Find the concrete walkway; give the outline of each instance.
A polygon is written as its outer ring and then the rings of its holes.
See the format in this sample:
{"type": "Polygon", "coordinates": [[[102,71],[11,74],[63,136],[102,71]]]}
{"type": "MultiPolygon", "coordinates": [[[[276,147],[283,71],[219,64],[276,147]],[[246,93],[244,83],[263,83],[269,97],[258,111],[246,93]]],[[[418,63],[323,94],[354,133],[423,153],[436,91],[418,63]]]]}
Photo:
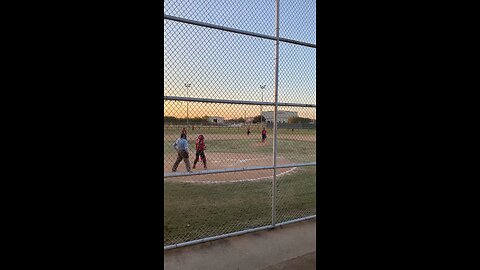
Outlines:
{"type": "Polygon", "coordinates": [[[316,269],[316,254],[317,253],[313,252],[305,255],[294,258],[280,263],[275,265],[273,265],[263,269],[261,270],[291,270],[316,269]]]}
{"type": "Polygon", "coordinates": [[[227,269],[238,270],[272,270],[289,269],[293,270],[300,269],[304,270],[315,269],[316,261],[315,257],[316,245],[316,220],[311,220],[283,226],[272,230],[261,231],[200,244],[166,251],[164,251],[164,270],[223,270],[227,269]]]}

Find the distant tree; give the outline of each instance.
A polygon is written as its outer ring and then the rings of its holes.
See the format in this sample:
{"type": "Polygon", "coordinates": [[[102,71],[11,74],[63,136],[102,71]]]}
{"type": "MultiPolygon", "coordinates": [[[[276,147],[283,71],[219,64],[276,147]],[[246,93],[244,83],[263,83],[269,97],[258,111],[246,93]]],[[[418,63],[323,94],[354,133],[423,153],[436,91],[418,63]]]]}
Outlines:
{"type": "Polygon", "coordinates": [[[239,118],[226,119],[225,122],[230,123],[241,123],[245,122],[244,118],[241,117],[239,118]]]}
{"type": "Polygon", "coordinates": [[[265,117],[258,115],[259,116],[255,116],[252,121],[254,123],[260,123],[261,121],[260,122],[261,118],[263,123],[264,122],[266,121],[265,117]]]}
{"type": "Polygon", "coordinates": [[[287,122],[291,124],[304,123],[308,123],[312,122],[312,119],[299,117],[290,117],[287,122]]]}
{"type": "Polygon", "coordinates": [[[194,123],[200,123],[207,122],[208,118],[206,119],[205,119],[202,117],[194,117],[196,118],[192,118],[188,120],[194,123]]]}
{"type": "MultiPolygon", "coordinates": [[[[171,116],[164,116],[164,122],[174,122],[172,123],[184,122],[188,119],[186,118],[179,118],[171,116]]],[[[208,116],[202,116],[204,117],[200,117],[188,118],[189,122],[196,123],[204,123],[208,122],[208,116]]]]}
{"type": "Polygon", "coordinates": [[[175,117],[171,116],[164,116],[164,122],[175,122],[179,120],[175,117]]]}

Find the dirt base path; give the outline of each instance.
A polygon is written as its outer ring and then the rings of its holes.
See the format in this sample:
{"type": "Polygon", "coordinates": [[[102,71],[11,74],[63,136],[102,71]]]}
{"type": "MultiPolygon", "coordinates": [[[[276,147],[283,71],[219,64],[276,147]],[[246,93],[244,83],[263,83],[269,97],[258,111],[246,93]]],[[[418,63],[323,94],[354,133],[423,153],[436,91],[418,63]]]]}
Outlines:
{"type": "MultiPolygon", "coordinates": [[[[207,153],[207,164],[209,170],[232,168],[238,168],[256,166],[271,166],[273,163],[273,158],[271,154],[267,155],[257,154],[233,153],[207,153]]],[[[272,168],[267,170],[262,170],[227,173],[200,175],[195,175],[183,177],[177,177],[165,178],[164,181],[198,183],[222,183],[243,182],[265,180],[273,178],[273,172],[272,168]]],[[[164,154],[164,172],[171,172],[176,155],[177,154],[164,154]]],[[[277,177],[293,173],[295,172],[296,168],[282,168],[277,170],[277,177]]],[[[280,156],[277,159],[277,165],[292,163],[280,156]]],[[[186,172],[185,163],[182,160],[176,172],[186,172]]],[[[203,163],[199,160],[196,169],[192,169],[192,171],[199,171],[204,170],[203,163]]],[[[190,162],[192,167],[195,156],[190,155],[190,162]]]]}

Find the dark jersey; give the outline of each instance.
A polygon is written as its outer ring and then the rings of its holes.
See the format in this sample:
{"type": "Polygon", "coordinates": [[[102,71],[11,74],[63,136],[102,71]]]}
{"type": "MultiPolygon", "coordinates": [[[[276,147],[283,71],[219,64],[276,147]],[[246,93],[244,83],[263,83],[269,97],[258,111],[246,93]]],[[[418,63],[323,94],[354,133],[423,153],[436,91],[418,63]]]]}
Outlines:
{"type": "Polygon", "coordinates": [[[204,151],[205,149],[205,144],[204,140],[201,140],[197,138],[196,143],[196,150],[199,151],[204,151]]]}

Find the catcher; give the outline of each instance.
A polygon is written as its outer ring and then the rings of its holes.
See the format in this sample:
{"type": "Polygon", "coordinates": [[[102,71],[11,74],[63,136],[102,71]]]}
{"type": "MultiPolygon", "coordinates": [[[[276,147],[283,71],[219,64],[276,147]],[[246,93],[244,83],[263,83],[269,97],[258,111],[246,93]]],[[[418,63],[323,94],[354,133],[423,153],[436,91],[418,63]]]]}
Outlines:
{"type": "Polygon", "coordinates": [[[206,146],[205,144],[204,137],[201,133],[197,138],[196,143],[196,157],[194,161],[193,168],[194,169],[196,168],[196,164],[198,161],[200,156],[204,165],[204,169],[207,169],[206,160],[205,153],[204,155],[204,150],[206,150],[206,146]]]}

